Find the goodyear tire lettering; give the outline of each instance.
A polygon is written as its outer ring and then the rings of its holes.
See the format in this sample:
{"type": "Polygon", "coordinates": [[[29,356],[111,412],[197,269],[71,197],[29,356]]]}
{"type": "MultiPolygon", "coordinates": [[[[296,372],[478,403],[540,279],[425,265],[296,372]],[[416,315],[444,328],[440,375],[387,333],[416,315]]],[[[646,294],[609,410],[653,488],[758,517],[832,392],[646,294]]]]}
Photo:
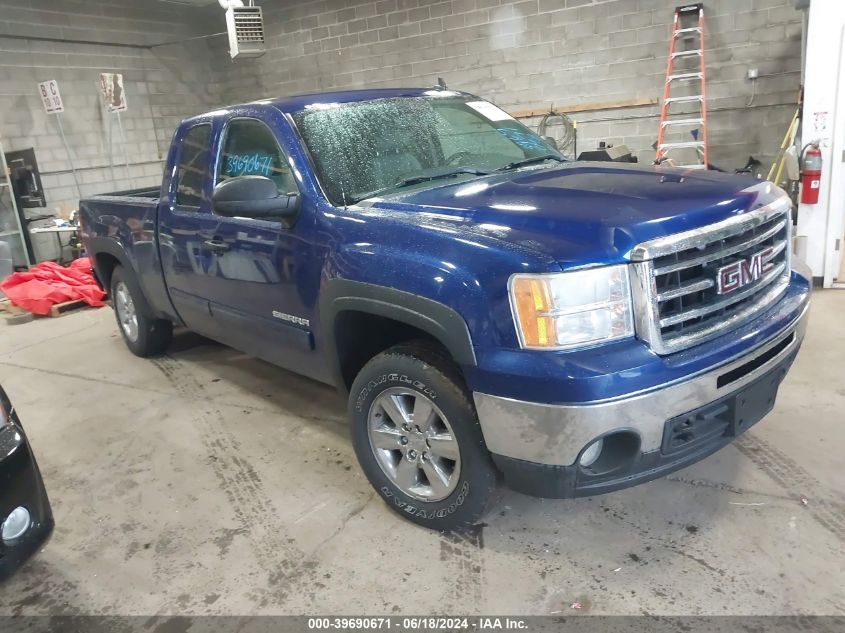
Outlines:
{"type": "Polygon", "coordinates": [[[414,506],[402,500],[395,495],[388,486],[381,486],[380,491],[385,498],[390,501],[391,497],[396,507],[409,514],[426,519],[431,519],[442,518],[452,514],[463,505],[468,496],[470,487],[469,482],[464,481],[459,494],[451,504],[447,507],[434,510],[428,510],[414,506]]]}

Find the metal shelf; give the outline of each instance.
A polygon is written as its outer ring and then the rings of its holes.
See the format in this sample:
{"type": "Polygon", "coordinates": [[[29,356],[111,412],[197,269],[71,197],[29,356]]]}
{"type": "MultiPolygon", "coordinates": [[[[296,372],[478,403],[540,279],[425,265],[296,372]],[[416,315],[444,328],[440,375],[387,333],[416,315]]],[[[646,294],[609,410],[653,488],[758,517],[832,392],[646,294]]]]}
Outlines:
{"type": "Polygon", "coordinates": [[[5,206],[0,209],[1,214],[4,210],[11,213],[13,217],[13,222],[12,226],[16,226],[17,230],[9,230],[0,232],[0,237],[10,237],[17,236],[20,246],[20,252],[23,256],[24,262],[13,262],[17,265],[24,265],[29,266],[30,258],[26,237],[23,232],[22,222],[14,192],[11,187],[8,168],[5,157],[5,153],[1,141],[0,143],[0,189],[9,188],[11,207],[5,206]]]}

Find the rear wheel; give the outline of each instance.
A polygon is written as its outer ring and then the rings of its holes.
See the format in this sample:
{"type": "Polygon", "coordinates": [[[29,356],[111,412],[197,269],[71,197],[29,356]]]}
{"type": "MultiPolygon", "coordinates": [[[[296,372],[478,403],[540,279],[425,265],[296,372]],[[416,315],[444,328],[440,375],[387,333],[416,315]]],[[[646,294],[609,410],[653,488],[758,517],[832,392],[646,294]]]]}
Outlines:
{"type": "Polygon", "coordinates": [[[481,518],[496,487],[496,471],[485,445],[476,413],[456,367],[444,353],[423,342],[394,347],[373,358],[359,373],[352,388],[350,399],[350,414],[354,447],[359,461],[368,479],[392,509],[415,523],[437,530],[458,530],[472,525],[481,518]]]}
{"type": "Polygon", "coordinates": [[[172,339],[173,326],[170,321],[152,318],[146,315],[143,307],[141,291],[131,276],[127,275],[122,266],[117,266],[112,273],[110,294],[120,332],[128,348],[137,356],[146,357],[161,354],[166,350],[172,339]]]}

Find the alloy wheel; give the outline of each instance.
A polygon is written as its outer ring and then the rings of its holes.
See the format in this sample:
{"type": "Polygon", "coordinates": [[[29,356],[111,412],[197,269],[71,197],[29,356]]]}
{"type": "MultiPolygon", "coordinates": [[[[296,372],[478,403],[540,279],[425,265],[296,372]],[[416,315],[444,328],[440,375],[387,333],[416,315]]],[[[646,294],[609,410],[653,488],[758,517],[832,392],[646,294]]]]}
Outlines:
{"type": "Polygon", "coordinates": [[[121,281],[116,284],[114,303],[119,323],[125,335],[130,341],[135,342],[138,337],[138,320],[134,302],[128,289],[125,282],[121,281]]]}
{"type": "Polygon", "coordinates": [[[421,393],[403,388],[395,387],[384,390],[372,403],[368,417],[368,433],[371,447],[379,465],[388,478],[404,493],[416,499],[431,502],[443,500],[454,491],[460,478],[461,460],[459,445],[449,422],[433,401],[421,393]]]}

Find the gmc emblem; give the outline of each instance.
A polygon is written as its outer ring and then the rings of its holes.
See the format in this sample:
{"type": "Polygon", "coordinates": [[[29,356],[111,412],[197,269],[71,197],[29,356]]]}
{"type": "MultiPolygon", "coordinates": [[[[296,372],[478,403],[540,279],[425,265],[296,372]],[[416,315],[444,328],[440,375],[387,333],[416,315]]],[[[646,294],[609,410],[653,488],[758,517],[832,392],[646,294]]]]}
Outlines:
{"type": "Polygon", "coordinates": [[[716,272],[717,293],[721,295],[730,293],[756,280],[773,267],[772,263],[766,261],[771,255],[774,249],[770,247],[752,255],[747,259],[740,260],[719,268],[716,272]]]}

